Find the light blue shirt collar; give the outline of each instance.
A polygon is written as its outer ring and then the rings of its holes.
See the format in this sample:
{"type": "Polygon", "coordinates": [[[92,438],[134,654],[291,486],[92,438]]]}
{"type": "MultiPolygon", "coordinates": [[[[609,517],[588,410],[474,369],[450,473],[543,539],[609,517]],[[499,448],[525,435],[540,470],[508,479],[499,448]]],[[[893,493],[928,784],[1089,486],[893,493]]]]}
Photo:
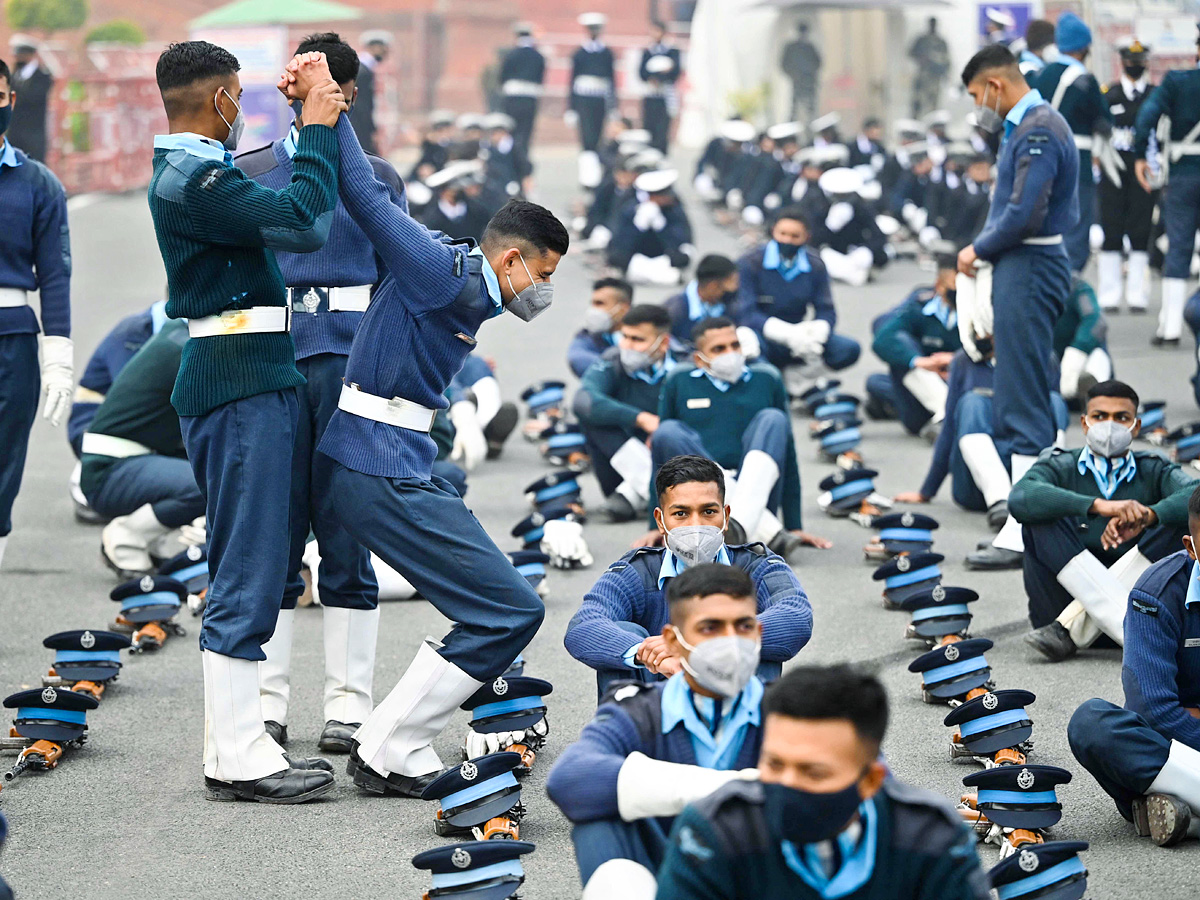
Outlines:
{"type": "Polygon", "coordinates": [[[873,797],[859,805],[859,828],[848,827],[835,837],[842,860],[840,868],[830,876],[825,868],[818,844],[797,845],[787,840],[781,842],[781,849],[788,867],[826,900],[835,900],[853,893],[869,882],[874,872],[878,834],[878,815],[875,801],[873,797]]]}
{"type": "Polygon", "coordinates": [[[1084,70],[1086,73],[1086,67],[1083,62],[1070,56],[1065,54],[1061,54],[1056,61],[1061,62],[1066,68],[1078,68],[1084,70]]]}
{"type": "MultiPolygon", "coordinates": [[[[705,369],[701,368],[696,368],[691,373],[691,377],[696,378],[702,377],[707,377],[711,384],[718,390],[723,393],[728,392],[732,386],[731,384],[715,377],[705,369]]],[[[743,368],[744,370],[738,381],[744,383],[749,381],[752,374],[748,366],[743,368]]]]}
{"type": "Polygon", "coordinates": [[[153,145],[155,149],[174,150],[182,150],[193,156],[204,159],[214,160],[228,166],[232,166],[233,162],[232,154],[224,148],[222,144],[213,139],[189,132],[182,132],[173,134],[155,136],[153,145]]]}
{"type": "Polygon", "coordinates": [[[488,294],[496,310],[493,314],[493,317],[503,312],[502,296],[497,276],[486,257],[477,245],[469,251],[469,256],[477,257],[482,260],[481,271],[488,294]]]}
{"type": "Polygon", "coordinates": [[[1189,607],[1196,603],[1200,603],[1200,563],[1194,562],[1191,569],[1185,601],[1185,607],[1189,607]]]}
{"type": "Polygon", "coordinates": [[[297,149],[297,144],[299,135],[298,130],[293,123],[283,142],[283,148],[289,159],[293,159],[297,149]]]}
{"type": "Polygon", "coordinates": [[[1029,110],[1045,102],[1043,97],[1037,89],[1031,89],[1016,103],[1005,118],[1005,135],[1006,139],[1021,122],[1029,110]]]}
{"type": "MultiPolygon", "coordinates": [[[[673,552],[667,549],[664,553],[658,579],[658,587],[661,591],[669,579],[677,576],[687,567],[686,563],[678,558],[673,552]]],[[[722,546],[715,558],[714,562],[726,565],[732,565],[732,559],[726,546],[722,546]]]]}
{"type": "Polygon", "coordinates": [[[956,310],[949,306],[940,295],[936,295],[924,305],[922,311],[924,315],[935,317],[946,329],[953,330],[957,324],[956,310]]]}
{"type": "Polygon", "coordinates": [[[681,671],[670,678],[663,689],[661,700],[662,721],[661,730],[665,736],[682,723],[689,734],[698,764],[706,768],[728,771],[734,764],[749,727],[759,725],[761,720],[761,704],[764,691],[763,683],[756,677],[752,677],[747,685],[737,697],[722,700],[721,720],[715,732],[702,720],[697,708],[697,703],[711,715],[715,704],[712,699],[695,696],[681,671]]]}
{"type": "Polygon", "coordinates": [[[158,334],[161,329],[167,322],[168,318],[165,312],[166,300],[160,300],[151,305],[149,311],[151,318],[152,330],[152,334],[158,334]]]}
{"type": "MultiPolygon", "coordinates": [[[[664,358],[652,365],[649,369],[632,373],[631,377],[653,385],[658,383],[666,377],[674,368],[677,364],[675,360],[669,353],[664,358]]],[[[664,341],[669,336],[664,335],[664,341]]]]}
{"type": "Polygon", "coordinates": [[[2,150],[0,150],[0,167],[6,166],[15,168],[20,166],[21,162],[17,157],[13,145],[6,139],[0,137],[0,140],[4,141],[2,150]]]}
{"type": "Polygon", "coordinates": [[[791,281],[800,275],[811,271],[811,264],[806,247],[802,247],[790,264],[785,265],[777,241],[771,240],[765,248],[763,258],[763,269],[768,270],[776,270],[787,281],[791,281]]]}
{"type": "Polygon", "coordinates": [[[1137,464],[1133,452],[1129,451],[1122,457],[1111,459],[1096,456],[1085,446],[1080,455],[1077,466],[1079,474],[1084,474],[1090,470],[1098,488],[1106,499],[1111,499],[1121,482],[1132,482],[1136,476],[1137,464]]]}
{"type": "Polygon", "coordinates": [[[697,322],[707,318],[721,316],[725,313],[725,303],[709,304],[700,297],[698,291],[698,280],[693,279],[685,288],[685,295],[688,306],[688,317],[690,321],[697,322]]]}

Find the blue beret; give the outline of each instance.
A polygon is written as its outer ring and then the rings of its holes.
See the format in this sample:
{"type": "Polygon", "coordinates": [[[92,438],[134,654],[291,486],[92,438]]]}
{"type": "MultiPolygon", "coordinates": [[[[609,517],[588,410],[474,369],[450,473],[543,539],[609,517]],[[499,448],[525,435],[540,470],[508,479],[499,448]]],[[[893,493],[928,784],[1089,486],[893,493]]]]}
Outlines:
{"type": "Polygon", "coordinates": [[[508,678],[500,677],[484,685],[459,707],[473,713],[470,725],[475,732],[486,733],[501,731],[521,731],[535,724],[545,716],[546,706],[543,697],[552,693],[553,687],[548,681],[530,677],[519,676],[508,678]]]}
{"type": "Polygon", "coordinates": [[[1060,15],[1057,21],[1055,31],[1055,43],[1059,50],[1064,53],[1079,52],[1092,44],[1092,33],[1084,21],[1077,15],[1068,11],[1060,15]]]}
{"type": "Polygon", "coordinates": [[[1036,896],[1040,900],[1080,900],[1086,894],[1088,873],[1078,854],[1088,849],[1088,843],[1081,841],[1054,841],[1040,844],[1028,844],[1003,859],[989,871],[988,877],[1000,900],[1011,900],[1018,897],[1036,896]]]}
{"type": "Polygon", "coordinates": [[[1004,828],[1042,829],[1052,827],[1061,819],[1061,805],[1054,790],[1057,785],[1071,782],[1072,776],[1069,771],[1054,766],[1034,765],[1019,766],[1007,765],[972,773],[963,778],[963,785],[978,788],[977,808],[992,822],[1004,828]]]}
{"type": "Polygon", "coordinates": [[[524,873],[519,857],[534,851],[535,845],[529,842],[516,840],[492,840],[463,842],[427,850],[413,857],[412,862],[415,868],[430,870],[432,877],[431,896],[442,898],[469,898],[473,900],[508,900],[524,881],[524,873]]]}
{"type": "Polygon", "coordinates": [[[973,753],[988,754],[1007,748],[1016,747],[1031,736],[1033,723],[1025,709],[1037,699],[1032,692],[1022,690],[999,690],[971,699],[953,710],[943,719],[946,726],[958,726],[962,744],[973,753]]]}

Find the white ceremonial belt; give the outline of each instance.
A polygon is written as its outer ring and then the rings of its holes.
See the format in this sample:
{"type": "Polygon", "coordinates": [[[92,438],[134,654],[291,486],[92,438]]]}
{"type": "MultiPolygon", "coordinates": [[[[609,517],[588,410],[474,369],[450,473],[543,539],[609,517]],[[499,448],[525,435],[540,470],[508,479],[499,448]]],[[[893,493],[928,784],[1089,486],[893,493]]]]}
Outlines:
{"type": "Polygon", "coordinates": [[[119,459],[152,454],[152,450],[132,440],[99,433],[86,432],[83,437],[81,450],[83,454],[89,454],[110,457],[119,459]]]}
{"type": "Polygon", "coordinates": [[[597,76],[585,75],[575,76],[573,83],[573,89],[575,93],[585,95],[593,95],[608,94],[612,84],[609,79],[597,76]]]}
{"type": "Polygon", "coordinates": [[[291,308],[284,306],[271,306],[229,310],[218,315],[188,319],[189,337],[196,338],[242,334],[267,333],[290,333],[291,317],[291,308]]]}
{"type": "Polygon", "coordinates": [[[410,430],[427,433],[431,430],[436,412],[413,402],[397,397],[390,399],[364,392],[355,385],[343,384],[338,403],[339,409],[360,417],[410,430]]]}
{"type": "Polygon", "coordinates": [[[1058,245],[1063,243],[1063,236],[1060,234],[1054,235],[1033,237],[1027,238],[1022,241],[1023,244],[1033,246],[1049,246],[1058,245]]]}
{"type": "Polygon", "coordinates": [[[1079,151],[1089,152],[1093,149],[1094,143],[1093,137],[1089,135],[1075,135],[1074,139],[1076,147],[1079,151]]]}
{"type": "Polygon", "coordinates": [[[81,385],[76,387],[74,398],[74,403],[86,403],[101,404],[105,399],[105,395],[99,392],[81,385]]]}
{"type": "Polygon", "coordinates": [[[27,293],[25,290],[17,288],[0,288],[0,308],[14,308],[28,305],[27,293]]]}
{"type": "Polygon", "coordinates": [[[365,312],[370,303],[372,285],[361,285],[341,287],[310,287],[302,294],[299,288],[288,288],[288,304],[294,307],[295,302],[299,301],[307,312],[316,313],[322,298],[320,292],[324,292],[326,299],[326,306],[329,311],[344,311],[365,312]]]}
{"type": "Polygon", "coordinates": [[[506,96],[518,96],[541,97],[543,90],[543,86],[537,82],[513,79],[504,82],[502,86],[502,93],[506,96]]]}
{"type": "Polygon", "coordinates": [[[1170,145],[1169,152],[1174,160],[1182,156],[1193,156],[1200,155],[1200,144],[1187,143],[1189,144],[1174,144],[1170,145]]]}

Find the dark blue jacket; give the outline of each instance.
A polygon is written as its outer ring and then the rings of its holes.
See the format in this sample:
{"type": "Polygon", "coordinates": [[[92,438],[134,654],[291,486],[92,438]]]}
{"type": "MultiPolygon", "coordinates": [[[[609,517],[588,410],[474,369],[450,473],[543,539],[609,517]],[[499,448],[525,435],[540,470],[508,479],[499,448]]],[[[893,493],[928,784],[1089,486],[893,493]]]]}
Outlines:
{"type": "Polygon", "coordinates": [[[499,76],[499,81],[502,86],[506,81],[515,80],[524,81],[540,84],[544,81],[545,65],[545,58],[539,50],[530,44],[519,44],[506,52],[502,61],[499,76]]]}
{"type": "Polygon", "coordinates": [[[634,222],[639,203],[636,199],[631,199],[615,213],[611,228],[613,235],[608,248],[608,264],[622,270],[626,269],[635,253],[651,258],[666,255],[674,267],[683,268],[689,259],[682,249],[683,245],[692,243],[692,229],[682,202],[677,199],[675,203],[661,207],[666,223],[661,230],[640,230],[634,222]]]}
{"type": "MultiPolygon", "coordinates": [[[[1066,89],[1058,109],[1076,136],[1089,137],[1094,134],[1108,135],[1112,131],[1113,117],[1096,78],[1090,72],[1079,76],[1066,89]]],[[[1060,61],[1044,66],[1031,83],[1047,101],[1051,100],[1068,66],[1060,61]]],[[[1082,167],[1091,164],[1091,150],[1080,150],[1082,167]]],[[[1085,176],[1090,177],[1090,172],[1082,172],[1085,176]]]]}
{"type": "Polygon", "coordinates": [[[1141,715],[1151,727],[1164,736],[1200,751],[1200,721],[1188,713],[1186,708],[1200,707],[1200,601],[1189,606],[1185,603],[1194,562],[1186,551],[1182,550],[1155,563],[1141,576],[1131,592],[1124,624],[1124,650],[1122,676],[1126,708],[1141,715]]]}
{"type": "Polygon", "coordinates": [[[739,261],[740,285],[736,319],[739,325],[749,326],[761,334],[763,325],[768,318],[774,317],[789,323],[805,321],[811,308],[814,318],[828,321],[832,330],[837,324],[837,315],[832,298],[829,278],[824,265],[817,254],[807,249],[800,250],[807,255],[812,269],[787,282],[776,270],[763,269],[765,246],[749,251],[739,261]]]}
{"type": "MultiPolygon", "coordinates": [[[[1161,83],[1149,96],[1140,109],[1135,126],[1134,155],[1140,159],[1146,158],[1150,134],[1154,131],[1161,116],[1165,115],[1170,118],[1170,141],[1175,142],[1181,141],[1200,121],[1200,69],[1190,69],[1167,72],[1161,83]]],[[[1200,173],[1200,155],[1185,155],[1170,164],[1173,169],[1192,174],[1200,173]]]]}

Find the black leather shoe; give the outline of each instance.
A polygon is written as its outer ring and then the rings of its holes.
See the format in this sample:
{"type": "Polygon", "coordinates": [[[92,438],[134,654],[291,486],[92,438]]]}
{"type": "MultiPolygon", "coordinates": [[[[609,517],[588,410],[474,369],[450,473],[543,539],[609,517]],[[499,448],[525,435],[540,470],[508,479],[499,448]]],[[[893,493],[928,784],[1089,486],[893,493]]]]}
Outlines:
{"type": "Polygon", "coordinates": [[[789,563],[793,562],[792,555],[798,555],[804,545],[801,539],[784,528],[768,542],[768,549],[775,553],[789,563]]]}
{"type": "Polygon", "coordinates": [[[334,772],[334,766],[327,760],[319,757],[313,758],[295,757],[285,753],[284,757],[291,768],[301,770],[334,772]]]}
{"type": "Polygon", "coordinates": [[[990,543],[986,548],[966,555],[966,565],[968,569],[984,571],[995,570],[1020,569],[1023,564],[1023,553],[996,547],[990,543]]]}
{"type": "Polygon", "coordinates": [[[637,517],[637,513],[630,501],[621,494],[615,492],[605,500],[602,509],[609,521],[615,523],[623,523],[631,521],[637,517]]]}
{"type": "Polygon", "coordinates": [[[216,801],[232,801],[241,800],[282,805],[303,803],[329,793],[334,787],[334,775],[330,772],[321,770],[289,768],[272,775],[253,781],[227,782],[205,777],[206,799],[216,801]]]}
{"type": "Polygon", "coordinates": [[[501,455],[504,444],[516,426],[519,418],[518,411],[516,405],[510,402],[504,402],[484,430],[484,435],[488,446],[486,458],[490,460],[496,459],[501,455]]]}
{"type": "Polygon", "coordinates": [[[325,724],[318,742],[319,749],[326,752],[341,753],[350,753],[352,746],[354,733],[361,727],[361,723],[343,723],[332,720],[328,720],[325,724]]]}
{"type": "Polygon", "coordinates": [[[725,530],[725,542],[727,546],[740,546],[748,543],[748,537],[743,526],[732,518],[728,518],[725,530]]]}
{"type": "Polygon", "coordinates": [[[1061,662],[1073,656],[1078,652],[1078,648],[1065,627],[1055,620],[1047,625],[1037,629],[1025,636],[1025,642],[1039,652],[1051,662],[1061,662]]]}
{"type": "Polygon", "coordinates": [[[1192,812],[1187,803],[1172,795],[1161,793],[1154,793],[1134,799],[1133,806],[1135,829],[1139,835],[1148,836],[1160,847],[1169,847],[1179,843],[1188,835],[1192,812]]]}
{"type": "Polygon", "coordinates": [[[1180,338],[1174,338],[1170,339],[1162,337],[1156,335],[1150,339],[1151,346],[1164,349],[1171,349],[1178,348],[1180,344],[1180,338]]]}
{"type": "Polygon", "coordinates": [[[1008,509],[1006,500],[999,500],[988,508],[986,512],[987,525],[994,531],[998,532],[1006,522],[1008,515],[1008,509]]]}
{"type": "Polygon", "coordinates": [[[273,720],[266,720],[264,724],[267,734],[278,744],[282,747],[286,745],[288,740],[287,726],[273,720]]]}
{"type": "Polygon", "coordinates": [[[416,799],[420,799],[425,788],[442,774],[442,770],[415,777],[404,776],[393,773],[384,777],[370,768],[362,761],[357,752],[357,742],[353,742],[347,764],[347,774],[351,775],[354,784],[364,791],[384,795],[397,795],[416,799]]]}

